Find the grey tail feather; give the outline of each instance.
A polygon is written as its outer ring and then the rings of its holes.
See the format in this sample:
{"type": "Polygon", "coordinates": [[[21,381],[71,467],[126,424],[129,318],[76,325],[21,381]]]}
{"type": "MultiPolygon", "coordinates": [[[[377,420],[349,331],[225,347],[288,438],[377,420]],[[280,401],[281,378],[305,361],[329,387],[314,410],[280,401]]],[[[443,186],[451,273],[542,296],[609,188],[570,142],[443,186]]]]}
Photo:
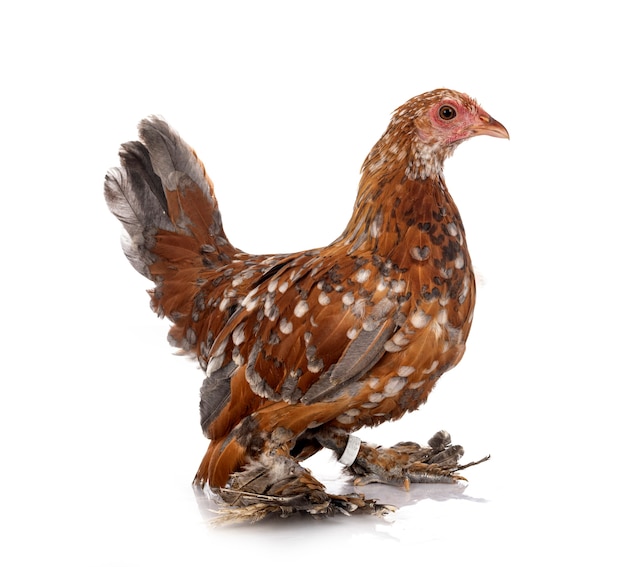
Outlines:
{"type": "Polygon", "coordinates": [[[154,260],[150,251],[153,245],[153,239],[158,229],[175,230],[167,214],[167,204],[162,183],[152,168],[147,148],[139,142],[131,142],[123,145],[120,154],[122,167],[111,169],[106,175],[104,188],[106,201],[110,210],[122,224],[125,230],[122,239],[122,247],[128,259],[135,269],[143,275],[150,278],[149,266],[154,260]]]}
{"type": "Polygon", "coordinates": [[[148,150],[151,164],[156,174],[167,189],[175,190],[179,175],[182,173],[189,177],[204,193],[211,204],[215,204],[210,184],[203,166],[192,149],[161,117],[152,116],[141,121],[139,125],[139,132],[140,138],[148,150]]]}

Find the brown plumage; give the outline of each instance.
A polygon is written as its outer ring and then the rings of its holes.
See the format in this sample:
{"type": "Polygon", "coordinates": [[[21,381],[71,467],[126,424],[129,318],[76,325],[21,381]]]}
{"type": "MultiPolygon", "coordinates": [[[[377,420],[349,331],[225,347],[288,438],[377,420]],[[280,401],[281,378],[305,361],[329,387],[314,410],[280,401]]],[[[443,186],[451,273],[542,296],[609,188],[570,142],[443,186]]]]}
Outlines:
{"type": "Polygon", "coordinates": [[[425,447],[406,442],[387,449],[360,442],[349,434],[364,426],[373,426],[420,407],[440,376],[461,360],[473,317],[475,284],[462,221],[441,174],[444,161],[462,141],[479,134],[508,138],[507,130],[464,94],[441,89],[413,98],[396,111],[386,132],[366,158],[353,215],[342,235],[327,247],[292,254],[250,255],[234,247],[225,236],[211,181],[194,152],[162,119],[152,117],[140,123],[140,141],[123,144],[120,154],[122,167],[110,171],[104,184],[108,206],[126,228],[125,252],[135,268],[156,284],[151,294],[152,309],[173,322],[169,338],[173,345],[197,357],[206,374],[201,390],[201,424],[210,444],[195,480],[207,484],[230,504],[235,517],[258,519],[272,513],[287,515],[300,511],[323,515],[341,511],[384,512],[387,508],[357,495],[331,495],[299,462],[325,447],[336,452],[357,484],[374,481],[405,485],[411,482],[455,481],[463,448],[451,445],[446,432],[437,433],[425,447]],[[349,441],[356,450],[344,452],[349,441]]]}

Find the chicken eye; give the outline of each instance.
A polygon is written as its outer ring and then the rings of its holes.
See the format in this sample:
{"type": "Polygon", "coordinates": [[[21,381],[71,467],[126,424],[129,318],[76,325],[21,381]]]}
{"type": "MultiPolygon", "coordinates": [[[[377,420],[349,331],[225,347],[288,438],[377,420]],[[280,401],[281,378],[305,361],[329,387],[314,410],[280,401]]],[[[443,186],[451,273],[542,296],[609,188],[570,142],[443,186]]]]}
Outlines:
{"type": "Polygon", "coordinates": [[[454,107],[447,105],[443,105],[439,110],[439,115],[441,119],[448,121],[453,119],[457,114],[456,110],[454,107]]]}

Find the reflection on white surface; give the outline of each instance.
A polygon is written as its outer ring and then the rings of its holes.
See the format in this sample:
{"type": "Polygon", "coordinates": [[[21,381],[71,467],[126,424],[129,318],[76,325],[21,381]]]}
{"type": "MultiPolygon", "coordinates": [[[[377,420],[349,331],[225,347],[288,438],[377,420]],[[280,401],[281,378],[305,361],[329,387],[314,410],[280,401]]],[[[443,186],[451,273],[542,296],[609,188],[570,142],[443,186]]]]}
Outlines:
{"type": "MultiPolygon", "coordinates": [[[[467,487],[465,483],[450,484],[428,484],[414,485],[408,491],[401,487],[376,484],[355,487],[349,479],[342,476],[333,462],[324,457],[322,452],[319,456],[315,456],[305,462],[306,467],[313,469],[315,475],[325,486],[328,492],[334,494],[343,494],[353,492],[358,492],[378,502],[396,507],[398,511],[424,500],[445,501],[458,499],[486,503],[484,499],[470,496],[465,494],[467,487]]],[[[207,487],[203,490],[196,487],[194,491],[200,512],[203,518],[213,525],[222,525],[219,521],[219,514],[222,507],[219,499],[207,487]]],[[[301,525],[299,521],[309,522],[317,519],[304,516],[299,516],[286,519],[280,518],[274,518],[262,523],[279,528],[287,524],[301,525]]],[[[385,516],[385,522],[381,522],[373,518],[366,518],[367,523],[376,524],[392,523],[395,513],[385,516]]],[[[359,519],[360,515],[350,516],[349,522],[359,519]]],[[[336,515],[342,519],[343,514],[336,515]]]]}

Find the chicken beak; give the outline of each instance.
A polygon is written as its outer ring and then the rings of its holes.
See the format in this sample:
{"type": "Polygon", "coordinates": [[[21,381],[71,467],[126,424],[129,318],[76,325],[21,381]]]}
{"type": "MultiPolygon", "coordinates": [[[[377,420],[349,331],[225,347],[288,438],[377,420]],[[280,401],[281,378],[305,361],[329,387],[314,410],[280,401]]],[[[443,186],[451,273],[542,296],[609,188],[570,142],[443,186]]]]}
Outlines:
{"type": "Polygon", "coordinates": [[[481,113],[479,116],[480,121],[473,127],[472,132],[473,135],[485,135],[500,138],[510,139],[507,129],[499,122],[486,113],[481,113]]]}

